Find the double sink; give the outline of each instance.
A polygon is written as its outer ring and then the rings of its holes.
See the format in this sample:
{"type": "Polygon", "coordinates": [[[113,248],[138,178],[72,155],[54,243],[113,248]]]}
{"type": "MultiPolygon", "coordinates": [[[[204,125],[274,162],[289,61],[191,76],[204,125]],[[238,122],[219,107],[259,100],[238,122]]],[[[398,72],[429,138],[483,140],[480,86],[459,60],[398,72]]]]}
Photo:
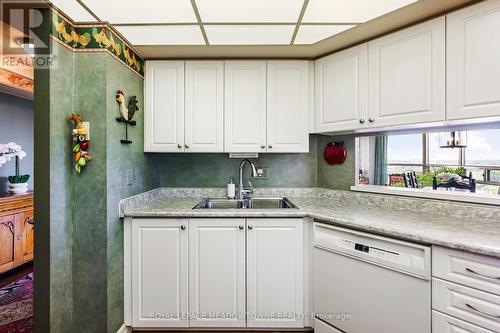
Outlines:
{"type": "Polygon", "coordinates": [[[262,198],[240,199],[216,198],[206,198],[194,207],[193,209],[298,209],[289,199],[285,198],[262,198]]]}

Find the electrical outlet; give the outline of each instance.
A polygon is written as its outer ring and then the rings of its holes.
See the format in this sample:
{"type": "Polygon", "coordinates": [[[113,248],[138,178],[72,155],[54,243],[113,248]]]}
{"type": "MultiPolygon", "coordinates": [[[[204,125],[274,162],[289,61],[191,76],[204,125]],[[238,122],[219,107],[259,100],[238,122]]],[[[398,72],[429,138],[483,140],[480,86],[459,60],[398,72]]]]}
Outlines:
{"type": "Polygon", "coordinates": [[[127,168],[127,185],[133,185],[134,181],[135,181],[135,177],[134,170],[133,168],[129,168],[128,170],[127,168]]]}
{"type": "Polygon", "coordinates": [[[261,167],[257,169],[258,177],[255,177],[255,179],[260,180],[267,180],[269,176],[269,168],[267,167],[261,167]]]}

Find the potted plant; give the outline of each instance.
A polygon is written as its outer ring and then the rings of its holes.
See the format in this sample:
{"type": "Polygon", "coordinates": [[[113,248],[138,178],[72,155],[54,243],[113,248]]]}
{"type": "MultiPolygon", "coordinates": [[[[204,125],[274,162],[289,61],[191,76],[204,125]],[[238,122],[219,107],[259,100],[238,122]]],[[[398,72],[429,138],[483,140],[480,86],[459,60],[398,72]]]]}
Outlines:
{"type": "Polygon", "coordinates": [[[26,154],[19,145],[13,142],[5,144],[0,144],[0,167],[7,162],[11,160],[11,158],[15,158],[15,176],[8,176],[9,183],[8,187],[10,193],[17,194],[22,194],[28,192],[28,185],[29,175],[20,175],[19,170],[19,161],[24,158],[26,154]]]}

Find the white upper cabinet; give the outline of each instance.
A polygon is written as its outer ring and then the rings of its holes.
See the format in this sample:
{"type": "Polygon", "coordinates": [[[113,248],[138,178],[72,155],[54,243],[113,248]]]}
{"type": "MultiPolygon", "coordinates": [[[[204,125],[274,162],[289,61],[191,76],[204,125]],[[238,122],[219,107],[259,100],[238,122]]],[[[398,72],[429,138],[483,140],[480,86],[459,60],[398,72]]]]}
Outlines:
{"type": "Polygon", "coordinates": [[[267,61],[267,152],[309,152],[309,61],[267,61]]]}
{"type": "Polygon", "coordinates": [[[132,295],[133,327],[188,327],[188,321],[186,315],[188,308],[188,239],[187,220],[177,219],[134,219],[132,226],[132,295]]]}
{"type": "Polygon", "coordinates": [[[183,151],[184,139],[184,61],[146,61],[145,86],[144,145],[144,152],[174,152],[183,151]]]}
{"type": "Polygon", "coordinates": [[[367,44],[362,44],[320,59],[315,61],[315,132],[319,133],[350,130],[366,127],[367,120],[367,103],[368,93],[367,89],[368,79],[368,53],[367,44]]]}
{"type": "Polygon", "coordinates": [[[223,139],[224,137],[224,80],[224,65],[223,61],[186,61],[185,70],[185,138],[184,147],[186,152],[224,152],[224,147],[223,139]]]}
{"type": "Polygon", "coordinates": [[[447,15],[447,119],[452,120],[483,117],[500,116],[500,39],[497,35],[500,31],[500,0],[489,0],[460,10],[447,15]]]}
{"type": "Polygon", "coordinates": [[[266,61],[225,61],[225,152],[266,152],[266,61]]]}
{"type": "Polygon", "coordinates": [[[245,294],[245,219],[225,218],[221,219],[189,219],[189,307],[191,315],[189,327],[245,327],[245,309],[246,305],[245,294]],[[209,318],[202,315],[211,314],[235,314],[235,316],[217,317],[209,318]]]}
{"type": "Polygon", "coordinates": [[[369,126],[379,127],[431,122],[445,120],[445,20],[443,16],[382,37],[368,42],[369,64],[369,126]]]}
{"type": "Polygon", "coordinates": [[[296,218],[271,219],[259,218],[248,218],[247,223],[247,311],[249,315],[247,322],[247,327],[283,328],[288,327],[303,327],[304,320],[299,315],[303,314],[304,302],[304,290],[303,226],[302,219],[296,218]],[[284,316],[280,318],[279,314],[298,314],[298,317],[284,316]]]}

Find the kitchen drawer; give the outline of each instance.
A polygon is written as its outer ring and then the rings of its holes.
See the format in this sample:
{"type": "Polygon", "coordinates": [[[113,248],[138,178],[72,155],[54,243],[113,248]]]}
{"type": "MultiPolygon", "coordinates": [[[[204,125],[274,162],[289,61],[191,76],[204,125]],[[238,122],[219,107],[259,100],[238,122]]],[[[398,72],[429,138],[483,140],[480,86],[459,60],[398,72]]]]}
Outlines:
{"type": "Polygon", "coordinates": [[[480,327],[463,321],[436,311],[432,311],[432,332],[435,333],[494,333],[493,331],[485,329],[480,327]]]}
{"type": "Polygon", "coordinates": [[[318,319],[315,319],[314,328],[314,333],[342,333],[342,331],[338,330],[332,326],[318,319]]]}
{"type": "Polygon", "coordinates": [[[439,247],[433,247],[432,262],[432,276],[458,283],[474,288],[498,295],[500,295],[500,259],[471,253],[467,252],[439,247]]]}
{"type": "Polygon", "coordinates": [[[480,291],[460,285],[433,278],[432,305],[433,309],[440,311],[468,322],[496,332],[500,332],[500,296],[480,291]]]}

